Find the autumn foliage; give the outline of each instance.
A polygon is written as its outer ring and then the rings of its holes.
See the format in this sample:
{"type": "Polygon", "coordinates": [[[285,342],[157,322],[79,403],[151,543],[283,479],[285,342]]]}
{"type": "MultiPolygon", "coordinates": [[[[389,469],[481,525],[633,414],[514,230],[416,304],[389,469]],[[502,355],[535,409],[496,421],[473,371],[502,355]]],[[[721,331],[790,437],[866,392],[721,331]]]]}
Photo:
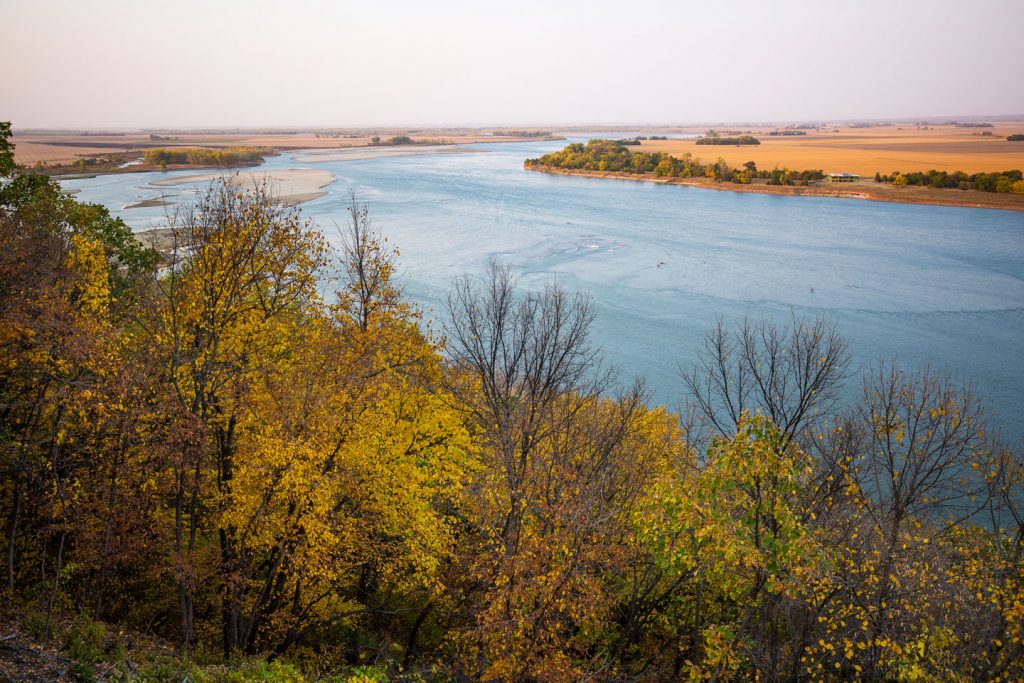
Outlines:
{"type": "Polygon", "coordinates": [[[1024,673],[1024,467],[1018,454],[999,446],[969,385],[937,371],[905,372],[886,362],[861,377],[860,398],[845,409],[838,402],[840,384],[853,381],[845,342],[827,320],[720,324],[708,336],[700,362],[679,381],[688,406],[681,416],[651,405],[642,382],[623,384],[590,339],[594,303],[555,285],[525,293],[505,266],[453,283],[442,328],[432,324],[403,297],[396,278],[398,253],[375,228],[355,197],[339,246],[333,248],[314,225],[261,189],[245,193],[219,182],[173,222],[173,248],[162,257],[136,244],[122,222],[61,195],[49,181],[16,171],[0,192],[0,507],[4,522],[4,590],[8,600],[54,629],[60,615],[76,614],[165,638],[183,658],[255,656],[292,662],[310,678],[368,674],[400,680],[574,681],[579,680],[1020,680],[1024,673]]]}

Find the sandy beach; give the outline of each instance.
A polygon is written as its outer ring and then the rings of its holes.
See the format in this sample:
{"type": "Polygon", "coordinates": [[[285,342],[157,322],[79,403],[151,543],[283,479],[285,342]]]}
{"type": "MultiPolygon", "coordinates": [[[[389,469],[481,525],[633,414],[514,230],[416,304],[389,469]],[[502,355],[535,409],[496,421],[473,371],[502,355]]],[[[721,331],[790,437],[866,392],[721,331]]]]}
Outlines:
{"type": "Polygon", "coordinates": [[[314,169],[287,169],[271,171],[243,171],[232,174],[215,172],[185,175],[154,181],[149,185],[156,187],[169,187],[205,183],[221,178],[227,178],[229,183],[238,188],[249,189],[267,183],[283,204],[300,204],[324,196],[327,192],[321,189],[336,181],[334,174],[329,171],[314,169]]]}

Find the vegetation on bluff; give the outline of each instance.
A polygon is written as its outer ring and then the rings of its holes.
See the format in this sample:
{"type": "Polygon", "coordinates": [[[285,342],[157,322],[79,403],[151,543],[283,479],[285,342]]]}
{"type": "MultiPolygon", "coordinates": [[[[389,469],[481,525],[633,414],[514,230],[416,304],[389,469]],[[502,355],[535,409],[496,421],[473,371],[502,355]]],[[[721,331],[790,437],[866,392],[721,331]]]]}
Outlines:
{"type": "Polygon", "coordinates": [[[0,329],[0,513],[4,518],[4,613],[42,641],[63,637],[77,679],[160,680],[800,680],[1020,680],[1024,675],[1024,461],[993,438],[977,395],[955,377],[883,364],[861,376],[859,399],[846,410],[836,404],[851,371],[847,344],[828,320],[751,321],[710,330],[697,363],[680,377],[688,405],[682,417],[650,406],[642,383],[619,387],[590,339],[595,304],[556,285],[524,293],[506,267],[456,281],[450,290],[442,336],[431,334],[394,280],[398,254],[371,224],[366,208],[353,199],[341,249],[334,253],[316,227],[266,194],[216,185],[173,225],[174,248],[163,268],[118,219],[63,195],[50,180],[16,168],[0,151],[0,329]],[[140,667],[126,630],[178,644],[178,656],[140,667]]]}
{"type": "Polygon", "coordinates": [[[264,156],[276,154],[271,148],[249,147],[202,148],[179,147],[153,148],[144,151],[144,163],[163,166],[174,165],[226,166],[243,163],[254,163],[261,162],[264,156]]]}

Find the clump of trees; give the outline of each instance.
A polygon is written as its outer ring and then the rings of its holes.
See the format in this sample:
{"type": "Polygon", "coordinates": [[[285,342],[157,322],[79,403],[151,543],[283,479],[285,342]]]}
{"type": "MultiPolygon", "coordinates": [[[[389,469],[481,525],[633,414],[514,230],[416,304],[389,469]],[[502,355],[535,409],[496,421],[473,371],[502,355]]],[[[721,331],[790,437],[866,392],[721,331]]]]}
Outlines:
{"type": "Polygon", "coordinates": [[[272,149],[259,147],[195,148],[189,147],[173,147],[169,148],[152,148],[144,151],[144,163],[165,167],[169,165],[188,165],[221,166],[262,162],[264,157],[274,153],[272,149]]]}
{"type": "Polygon", "coordinates": [[[704,135],[696,140],[696,145],[759,145],[760,141],[756,138],[750,135],[729,136],[723,137],[714,130],[710,130],[704,135]]]}
{"type": "Polygon", "coordinates": [[[384,140],[377,136],[372,136],[370,146],[400,145],[425,144],[444,144],[444,141],[436,140],[418,142],[407,135],[397,135],[384,140]]]}
{"type": "Polygon", "coordinates": [[[644,140],[667,140],[668,136],[660,136],[655,135],[651,136],[637,136],[628,138],[624,138],[617,140],[618,144],[629,146],[639,146],[644,140]]]}
{"type": "MultiPolygon", "coordinates": [[[[353,198],[337,252],[296,209],[281,206],[263,187],[246,193],[218,183],[172,221],[172,248],[163,263],[104,210],[66,197],[51,180],[14,167],[8,144],[0,151],[0,457],[0,503],[7,603],[29,614],[42,639],[52,636],[62,615],[77,614],[174,641],[182,657],[264,658],[274,663],[244,669],[261,677],[453,680],[1020,680],[1024,673],[1024,461],[994,438],[977,395],[955,376],[883,363],[854,381],[846,341],[828,319],[720,322],[707,334],[698,362],[680,376],[687,405],[681,417],[650,404],[642,381],[622,385],[592,340],[594,302],[554,284],[524,292],[509,269],[494,263],[481,277],[462,277],[451,286],[442,333],[434,334],[395,282],[398,253],[372,224],[367,208],[353,198]],[[844,408],[838,402],[846,381],[862,382],[859,400],[844,408]]],[[[102,658],[103,651],[76,646],[73,657],[102,658]]]]}
{"type": "Polygon", "coordinates": [[[875,181],[901,186],[906,185],[924,186],[940,189],[957,189],[1004,193],[1024,194],[1024,184],[1021,170],[1011,170],[1002,172],[967,174],[961,171],[951,172],[931,170],[926,172],[903,173],[895,171],[887,176],[876,172],[875,181]]]}
{"type": "Polygon", "coordinates": [[[1013,142],[1017,142],[1024,141],[1024,134],[1012,134],[1007,136],[1007,140],[1013,142]]]}
{"type": "Polygon", "coordinates": [[[812,181],[824,179],[825,175],[822,170],[791,171],[787,169],[758,170],[754,161],[746,162],[742,168],[733,168],[721,157],[714,164],[706,164],[688,153],[678,156],[657,152],[636,152],[629,150],[623,141],[616,141],[595,139],[586,143],[573,143],[560,150],[524,162],[527,167],[546,167],[573,170],[597,171],[636,174],[652,174],[657,177],[687,178],[700,177],[746,185],[757,179],[767,180],[769,185],[807,185],[812,181]]]}

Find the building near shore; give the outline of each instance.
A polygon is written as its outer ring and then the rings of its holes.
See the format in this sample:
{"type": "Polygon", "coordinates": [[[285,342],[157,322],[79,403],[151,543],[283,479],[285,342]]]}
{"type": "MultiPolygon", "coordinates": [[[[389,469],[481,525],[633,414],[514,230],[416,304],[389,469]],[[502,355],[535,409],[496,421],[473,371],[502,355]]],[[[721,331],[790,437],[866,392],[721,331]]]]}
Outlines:
{"type": "Polygon", "coordinates": [[[829,181],[834,183],[839,182],[853,182],[859,180],[859,175],[848,173],[829,173],[827,177],[829,181]]]}

